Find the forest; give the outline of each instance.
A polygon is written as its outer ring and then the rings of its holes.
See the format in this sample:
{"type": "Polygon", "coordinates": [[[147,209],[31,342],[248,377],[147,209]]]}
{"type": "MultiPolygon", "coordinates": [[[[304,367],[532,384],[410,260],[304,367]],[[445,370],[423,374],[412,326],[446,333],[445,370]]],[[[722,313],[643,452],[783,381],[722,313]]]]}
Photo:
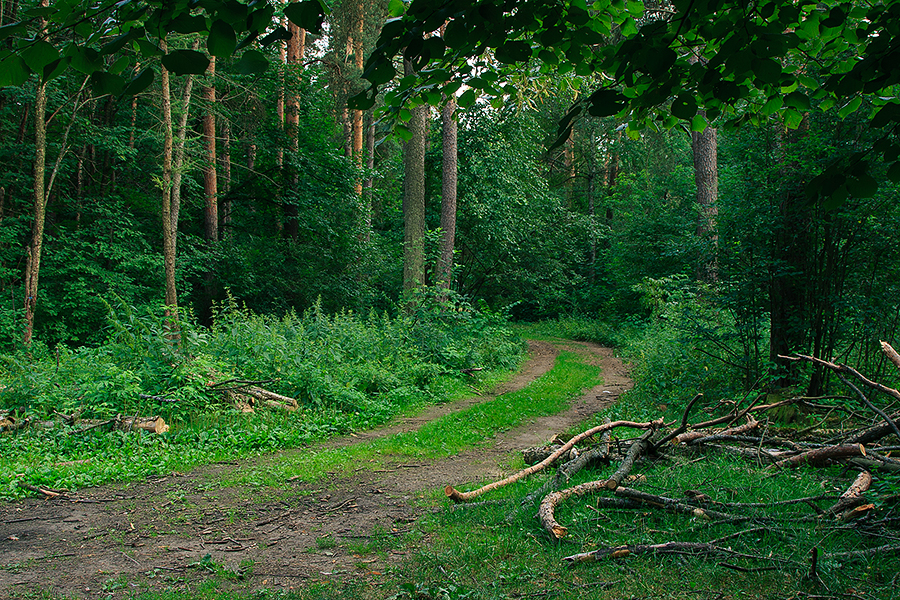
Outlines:
{"type": "Polygon", "coordinates": [[[352,598],[667,597],[898,598],[900,484],[900,324],[900,1],[560,0],[0,0],[0,547],[0,596],[18,598],[174,598],[186,589],[208,598],[352,598]],[[101,503],[170,477],[172,487],[145,502],[205,514],[174,479],[201,476],[194,495],[220,489],[223,545],[178,562],[153,563],[113,535],[108,545],[128,566],[90,564],[76,583],[27,581],[27,570],[79,554],[63,541],[45,548],[15,528],[71,504],[101,503]],[[380,484],[357,478],[406,469],[436,474],[409,478],[416,517],[372,522],[352,533],[324,529],[306,542],[313,575],[284,575],[285,558],[251,554],[244,528],[268,521],[260,497],[295,513],[318,497],[320,519],[363,505],[357,495],[380,484]],[[496,456],[494,471],[449,471],[454,456],[512,443],[516,429],[555,416],[557,428],[535,444],[496,456]],[[584,397],[598,400],[578,418],[563,416],[584,397]],[[423,413],[421,430],[393,429],[423,413]]]}

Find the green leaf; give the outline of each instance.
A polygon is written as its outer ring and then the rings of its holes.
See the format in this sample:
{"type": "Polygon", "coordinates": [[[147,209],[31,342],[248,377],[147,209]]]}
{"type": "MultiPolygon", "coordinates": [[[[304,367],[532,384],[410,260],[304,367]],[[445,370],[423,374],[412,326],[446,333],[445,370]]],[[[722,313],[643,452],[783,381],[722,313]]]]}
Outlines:
{"type": "Polygon", "coordinates": [[[407,142],[411,140],[413,136],[412,132],[405,126],[401,124],[396,124],[393,132],[405,142],[407,142]]]}
{"type": "Polygon", "coordinates": [[[495,57],[499,62],[507,64],[514,64],[522,62],[527,62],[531,56],[531,47],[527,42],[520,41],[509,41],[496,49],[495,57]]]}
{"type": "Polygon", "coordinates": [[[220,20],[216,20],[210,27],[209,34],[207,40],[207,46],[209,53],[213,56],[221,58],[230,57],[234,52],[237,45],[237,38],[234,30],[227,22],[220,20]]]}
{"type": "Polygon", "coordinates": [[[443,38],[446,46],[453,49],[457,49],[466,45],[469,41],[470,37],[466,22],[462,19],[452,19],[447,25],[445,29],[443,38]]]}
{"type": "Polygon", "coordinates": [[[269,61],[262,52],[255,50],[246,50],[243,54],[238,62],[233,66],[237,73],[246,75],[251,74],[259,74],[265,72],[269,65],[269,61]]]}
{"type": "Polygon", "coordinates": [[[200,32],[206,30],[206,20],[204,16],[200,15],[191,15],[183,11],[170,21],[168,25],[169,31],[185,34],[200,32]]]}
{"type": "Polygon", "coordinates": [[[150,58],[164,55],[164,52],[154,43],[146,39],[141,38],[136,40],[142,58],[150,58]]]}
{"type": "Polygon", "coordinates": [[[788,106],[801,111],[808,111],[811,107],[809,99],[803,92],[797,91],[793,91],[785,98],[784,103],[788,106]]]}
{"type": "Polygon", "coordinates": [[[477,97],[476,93],[473,89],[469,89],[459,96],[458,101],[458,105],[462,108],[468,108],[475,104],[477,97]]]}
{"type": "Polygon", "coordinates": [[[284,40],[286,41],[291,39],[292,35],[285,27],[277,27],[262,39],[260,41],[260,46],[266,47],[275,41],[284,40]]]}
{"type": "Polygon", "coordinates": [[[900,121],[900,104],[893,102],[891,102],[882,107],[872,118],[870,123],[872,127],[879,128],[884,127],[890,123],[900,121]]]}
{"type": "Polygon", "coordinates": [[[889,168],[887,172],[887,176],[894,184],[900,183],[900,161],[893,163],[889,168]]]}
{"type": "Polygon", "coordinates": [[[857,96],[841,108],[839,109],[838,113],[839,117],[843,119],[851,114],[857,110],[861,106],[862,100],[862,96],[857,96]]]}
{"type": "Polygon", "coordinates": [[[27,80],[30,72],[24,61],[17,55],[8,54],[0,59],[0,87],[13,86],[22,86],[27,80]]]}
{"type": "Polygon", "coordinates": [[[848,189],[846,185],[841,185],[823,198],[822,207],[827,211],[835,210],[844,204],[849,194],[848,189]]]}
{"type": "Polygon", "coordinates": [[[284,10],[285,16],[294,24],[302,28],[315,33],[321,32],[327,10],[318,0],[307,0],[297,3],[291,3],[286,6],[284,10]]]}
{"type": "Polygon", "coordinates": [[[613,115],[620,111],[625,105],[625,97],[620,93],[613,90],[601,89],[594,92],[589,98],[588,114],[597,117],[604,117],[613,115]]]}
{"type": "MultiPolygon", "coordinates": [[[[46,82],[50,81],[61,75],[68,69],[70,62],[69,58],[65,57],[52,62],[44,67],[43,72],[43,81],[46,82]]],[[[127,60],[126,56],[119,60],[127,60]]]]}
{"type": "Polygon", "coordinates": [[[778,110],[783,106],[784,102],[783,98],[780,96],[774,96],[767,101],[762,108],[761,113],[764,116],[770,116],[778,110]]]}
{"type": "Polygon", "coordinates": [[[69,51],[71,54],[71,66],[75,70],[88,75],[102,68],[102,60],[98,52],[92,48],[86,47],[70,46],[69,51]]]}
{"type": "Polygon", "coordinates": [[[209,66],[210,60],[203,53],[193,50],[185,50],[176,50],[171,52],[162,58],[162,62],[166,69],[177,75],[192,74],[201,74],[205,72],[209,66]]]}
{"type": "Polygon", "coordinates": [[[48,42],[44,41],[38,41],[28,46],[21,51],[21,57],[32,71],[40,73],[44,67],[59,58],[59,54],[55,47],[48,42]]]}
{"type": "Polygon", "coordinates": [[[368,80],[374,85],[382,85],[392,80],[396,76],[396,71],[391,61],[387,60],[380,54],[377,58],[373,57],[363,73],[362,77],[368,80]]]}
{"type": "Polygon", "coordinates": [[[691,131],[693,132],[702,133],[706,129],[708,125],[707,120],[702,114],[698,114],[693,117],[691,125],[691,131]]]}
{"type": "Polygon", "coordinates": [[[754,60],[752,69],[755,75],[762,81],[769,84],[775,84],[779,82],[782,74],[782,68],[779,62],[770,58],[754,60]]]}
{"type": "Polygon", "coordinates": [[[784,113],[784,121],[785,125],[788,129],[795,130],[799,127],[803,119],[803,115],[799,112],[794,109],[787,109],[784,113]]]}
{"type": "Polygon", "coordinates": [[[854,177],[849,178],[847,182],[849,193],[858,198],[872,198],[876,193],[878,188],[878,184],[874,177],[867,173],[854,177]]]}
{"type": "Polygon", "coordinates": [[[398,17],[403,15],[406,10],[406,4],[401,0],[390,0],[388,8],[388,13],[390,17],[398,17]]]}
{"type": "Polygon", "coordinates": [[[688,93],[682,93],[673,101],[671,109],[671,114],[680,119],[689,120],[693,118],[697,111],[697,104],[693,95],[688,93]]]}
{"type": "Polygon", "coordinates": [[[24,22],[15,22],[10,24],[0,27],[0,40],[3,40],[11,36],[20,36],[27,33],[27,28],[24,22]]]}
{"type": "Polygon", "coordinates": [[[113,95],[119,95],[123,90],[125,86],[125,81],[122,77],[103,71],[97,71],[91,75],[90,79],[93,92],[96,96],[113,95]]]}
{"type": "Polygon", "coordinates": [[[132,96],[141,92],[150,86],[154,80],[155,74],[154,70],[150,67],[147,67],[140,73],[129,81],[124,87],[121,93],[122,96],[132,96]]]}
{"type": "Polygon", "coordinates": [[[364,91],[348,98],[348,108],[355,110],[368,110],[374,106],[376,100],[377,92],[372,94],[371,97],[364,91]]]}

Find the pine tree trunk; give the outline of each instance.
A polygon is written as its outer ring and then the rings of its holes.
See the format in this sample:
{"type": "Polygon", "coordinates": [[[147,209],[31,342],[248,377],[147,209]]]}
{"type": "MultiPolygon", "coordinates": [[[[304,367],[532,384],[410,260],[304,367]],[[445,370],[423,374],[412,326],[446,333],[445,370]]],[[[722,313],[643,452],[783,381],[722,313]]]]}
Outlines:
{"type": "Polygon", "coordinates": [[[210,65],[207,72],[210,84],[204,88],[204,98],[206,102],[206,110],[203,117],[203,140],[205,149],[206,159],[203,169],[203,174],[205,205],[205,233],[206,241],[210,244],[216,243],[219,237],[218,226],[218,191],[216,145],[216,118],[214,106],[216,101],[215,72],[215,57],[211,57],[210,65]]]}
{"type": "MultiPolygon", "coordinates": [[[[424,284],[424,245],[425,223],[425,154],[426,132],[428,109],[427,105],[421,105],[411,109],[409,128],[412,138],[404,144],[403,160],[404,164],[404,192],[402,208],[404,219],[404,266],[403,291],[409,303],[414,290],[424,284]]],[[[407,75],[412,74],[413,70],[410,61],[404,61],[407,75]]]]}

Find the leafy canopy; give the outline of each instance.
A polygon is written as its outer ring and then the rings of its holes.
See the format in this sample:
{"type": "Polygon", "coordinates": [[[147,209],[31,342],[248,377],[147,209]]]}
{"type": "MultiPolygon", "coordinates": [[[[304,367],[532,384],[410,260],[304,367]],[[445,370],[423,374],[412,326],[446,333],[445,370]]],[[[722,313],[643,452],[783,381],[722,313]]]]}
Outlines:
{"type": "Polygon", "coordinates": [[[378,46],[368,62],[363,76],[371,82],[370,89],[352,99],[357,108],[371,107],[379,90],[390,84],[393,88],[386,96],[390,109],[397,111],[408,102],[432,102],[467,85],[493,96],[509,96],[516,91],[509,76],[485,83],[485,71],[476,66],[478,57],[492,56],[495,72],[525,71],[534,78],[551,71],[599,76],[601,85],[578,100],[559,124],[557,145],[567,138],[576,118],[614,116],[626,121],[633,138],[644,128],[669,128],[681,123],[701,132],[711,120],[722,119],[726,128],[758,123],[777,113],[788,128],[800,128],[804,113],[815,107],[827,110],[838,106],[841,118],[861,109],[870,110],[871,125],[884,131],[871,150],[848,157],[842,169],[832,169],[812,182],[808,190],[814,195],[866,197],[874,193],[876,184],[868,172],[869,162],[878,155],[891,164],[889,177],[900,182],[900,148],[894,135],[900,118],[900,102],[893,90],[900,76],[900,0],[866,3],[766,0],[743,2],[724,0],[678,0],[661,5],[632,0],[446,0],[415,0],[385,25],[378,46]],[[411,61],[418,72],[393,84],[396,57],[411,61]]]}
{"type": "MultiPolygon", "coordinates": [[[[137,94],[150,86],[154,78],[153,63],[157,60],[176,75],[204,73],[210,63],[209,56],[224,57],[243,51],[234,68],[239,74],[263,73],[269,62],[260,51],[249,47],[255,43],[265,46],[277,40],[290,38],[286,29],[273,23],[276,12],[274,5],[264,0],[100,0],[88,3],[83,0],[55,0],[48,6],[39,6],[22,11],[18,20],[0,27],[0,86],[20,86],[34,73],[45,83],[71,69],[89,76],[95,93],[127,96],[137,94]],[[193,34],[205,40],[205,51],[189,49],[163,50],[159,42],[171,34],[193,34]]],[[[321,28],[326,8],[317,0],[308,0],[290,5],[283,10],[286,17],[301,27],[315,31],[321,28]]]]}

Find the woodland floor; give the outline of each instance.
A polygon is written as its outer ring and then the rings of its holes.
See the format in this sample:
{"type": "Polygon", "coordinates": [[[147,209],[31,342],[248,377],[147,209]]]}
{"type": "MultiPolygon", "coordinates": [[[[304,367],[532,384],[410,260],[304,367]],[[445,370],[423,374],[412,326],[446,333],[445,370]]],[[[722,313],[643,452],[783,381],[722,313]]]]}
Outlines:
{"type": "MultiPolygon", "coordinates": [[[[234,584],[242,589],[291,589],[310,581],[337,578],[375,579],[387,568],[401,566],[405,557],[402,551],[354,554],[370,535],[399,536],[410,529],[424,509],[422,499],[447,485],[498,477],[513,451],[541,444],[607,406],[632,385],[624,365],[610,349],[587,343],[530,342],[531,356],[512,380],[485,395],[433,407],[415,417],[402,419],[389,426],[327,442],[326,447],[349,445],[391,434],[415,430],[429,420],[524,387],[549,370],[560,349],[577,351],[602,368],[603,384],[586,392],[563,413],[537,419],[498,435],[488,444],[440,461],[390,460],[378,470],[360,468],[351,477],[335,476],[313,485],[288,483],[284,488],[222,487],[219,479],[230,471],[246,466],[263,466],[277,457],[263,457],[201,467],[187,473],[174,473],[136,483],[85,489],[68,496],[0,504],[0,599],[42,592],[69,598],[123,598],[148,589],[168,589],[202,581],[217,569],[246,573],[234,584]]],[[[302,453],[315,450],[303,447],[289,452],[302,453]]]]}

